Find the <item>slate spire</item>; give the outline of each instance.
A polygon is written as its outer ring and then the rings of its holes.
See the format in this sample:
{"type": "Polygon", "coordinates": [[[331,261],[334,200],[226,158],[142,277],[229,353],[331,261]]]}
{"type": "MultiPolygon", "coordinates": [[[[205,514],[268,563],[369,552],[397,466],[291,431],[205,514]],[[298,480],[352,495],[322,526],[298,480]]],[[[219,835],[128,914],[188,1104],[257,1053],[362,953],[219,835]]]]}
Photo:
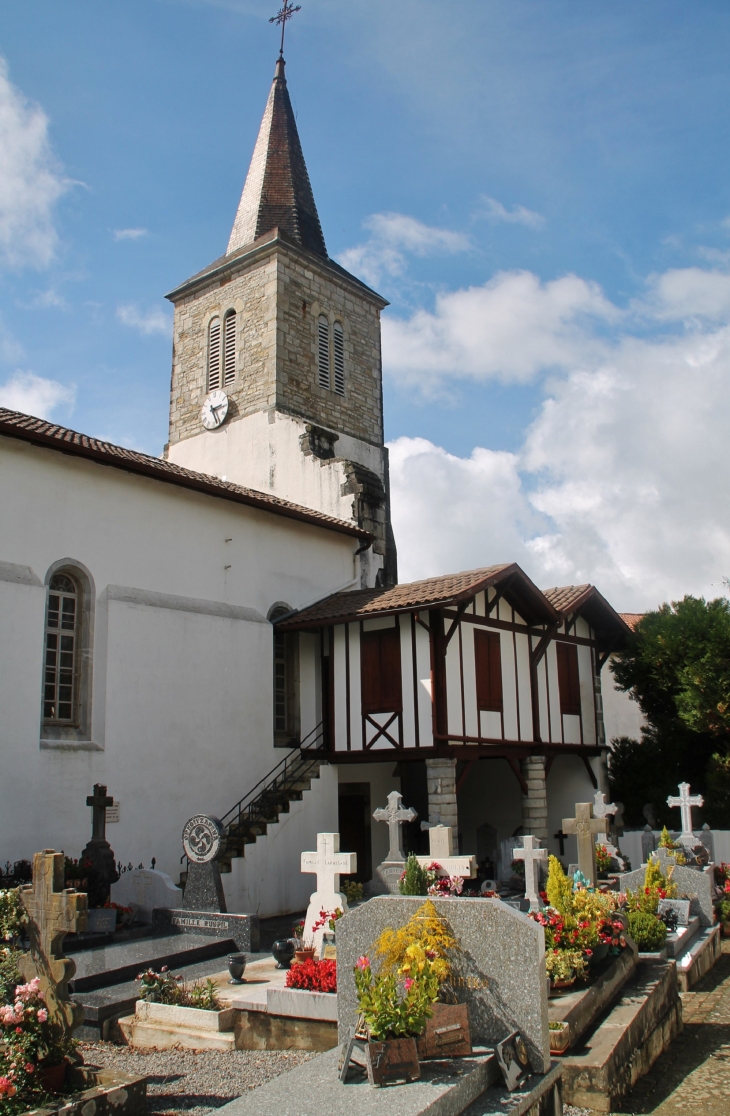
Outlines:
{"type": "Polygon", "coordinates": [[[279,57],[274,78],[227,249],[229,255],[277,227],[282,230],[305,249],[327,258],[327,252],[302,151],[285,77],[285,61],[279,57]]]}

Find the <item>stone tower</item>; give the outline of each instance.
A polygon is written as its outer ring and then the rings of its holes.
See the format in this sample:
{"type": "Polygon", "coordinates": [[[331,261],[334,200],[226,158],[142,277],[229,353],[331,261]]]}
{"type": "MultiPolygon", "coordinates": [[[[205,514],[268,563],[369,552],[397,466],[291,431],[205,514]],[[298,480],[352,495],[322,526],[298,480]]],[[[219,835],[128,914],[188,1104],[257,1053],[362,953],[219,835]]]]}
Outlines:
{"type": "Polygon", "coordinates": [[[363,586],[393,584],[397,580],[395,547],[390,526],[388,458],[384,444],[380,332],[380,313],[388,302],[328,257],[287,89],[284,60],[280,56],[226,253],[167,295],[175,307],[168,460],[255,489],[266,491],[359,525],[372,532],[376,539],[361,565],[363,586]]]}

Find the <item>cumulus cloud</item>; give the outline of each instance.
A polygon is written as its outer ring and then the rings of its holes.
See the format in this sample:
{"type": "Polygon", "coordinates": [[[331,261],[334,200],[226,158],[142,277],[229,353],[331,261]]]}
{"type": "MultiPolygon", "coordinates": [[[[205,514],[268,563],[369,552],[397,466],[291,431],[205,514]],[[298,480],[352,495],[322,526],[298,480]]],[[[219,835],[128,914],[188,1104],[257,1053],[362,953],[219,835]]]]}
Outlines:
{"type": "Polygon", "coordinates": [[[482,195],[476,216],[485,218],[490,220],[521,224],[534,229],[542,227],[545,223],[545,218],[540,214],[521,205],[514,205],[510,211],[498,200],[487,195],[482,195]]]}
{"type": "Polygon", "coordinates": [[[371,235],[365,243],[347,250],[338,257],[341,264],[349,270],[361,276],[368,282],[376,285],[384,275],[397,276],[402,275],[405,269],[408,255],[422,257],[433,255],[453,254],[469,250],[471,246],[468,237],[460,233],[427,225],[410,216],[396,213],[373,214],[363,223],[371,235]]]}
{"type": "Polygon", "coordinates": [[[56,381],[38,376],[31,372],[16,371],[0,388],[0,406],[44,419],[50,419],[59,406],[73,408],[76,390],[74,386],[67,386],[56,381]]]}
{"type": "Polygon", "coordinates": [[[145,228],[138,227],[134,228],[115,229],[113,232],[114,241],[131,240],[138,240],[148,235],[148,230],[145,228]]]}
{"type": "Polygon", "coordinates": [[[0,177],[0,258],[10,267],[45,267],[49,265],[56,250],[58,239],[53,220],[55,203],[69,186],[69,181],[62,176],[48,140],[48,118],[40,107],[29,102],[22,92],[10,83],[6,61],[0,57],[0,163],[2,170],[0,177]]]}
{"type": "MultiPolygon", "coordinates": [[[[392,446],[393,515],[402,579],[516,559],[541,586],[592,581],[619,610],[641,610],[692,591],[717,596],[730,569],[730,455],[726,452],[730,422],[730,304],[724,307],[725,276],[688,269],[651,278],[640,315],[614,313],[615,330],[610,342],[603,335],[601,314],[577,321],[557,372],[553,367],[540,411],[528,428],[518,453],[506,454],[478,448],[467,458],[459,458],[424,440],[400,439],[392,446]],[[647,329],[653,306],[653,332],[647,329]]],[[[531,288],[547,338],[552,336],[537,280],[531,288]]],[[[554,303],[555,330],[562,328],[562,303],[554,303]]],[[[536,366],[532,340],[527,336],[529,358],[536,366]]]]}
{"type": "Polygon", "coordinates": [[[534,274],[525,271],[500,273],[484,285],[438,295],[434,311],[419,310],[408,319],[389,317],[383,320],[383,349],[385,370],[398,380],[417,386],[427,393],[436,389],[445,378],[454,377],[481,380],[496,378],[504,382],[527,382],[545,368],[570,366],[577,360],[588,360],[603,343],[585,321],[613,323],[621,314],[604,296],[597,285],[571,274],[543,284],[534,274]]]}
{"type": "Polygon", "coordinates": [[[144,311],[134,304],[124,304],[117,307],[116,315],[119,321],[147,336],[156,334],[169,335],[172,329],[172,318],[159,307],[154,307],[148,310],[144,311]]]}

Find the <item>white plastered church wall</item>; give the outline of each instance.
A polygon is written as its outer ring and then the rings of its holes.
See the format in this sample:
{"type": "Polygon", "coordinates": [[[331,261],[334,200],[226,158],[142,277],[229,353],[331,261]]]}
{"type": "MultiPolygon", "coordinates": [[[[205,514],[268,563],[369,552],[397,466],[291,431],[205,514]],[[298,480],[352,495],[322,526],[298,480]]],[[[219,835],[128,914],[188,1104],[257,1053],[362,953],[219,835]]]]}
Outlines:
{"type": "Polygon", "coordinates": [[[637,702],[632,699],[630,695],[618,689],[610,667],[610,660],[603,668],[601,675],[603,706],[606,741],[609,745],[614,739],[626,736],[636,740],[641,740],[641,732],[646,723],[643,713],[637,702]]]}
{"type": "Polygon", "coordinates": [[[353,582],[357,541],[346,536],[10,439],[0,438],[0,520],[4,525],[1,561],[29,568],[36,583],[0,580],[3,631],[9,632],[0,652],[0,749],[3,759],[0,812],[3,820],[2,858],[16,860],[46,845],[78,857],[90,834],[90,813],[84,802],[94,782],[104,782],[120,804],[120,822],[109,826],[109,839],[119,860],[148,863],[154,855],[160,868],[177,880],[180,868],[180,833],[187,818],[200,809],[223,814],[280,759],[272,733],[272,629],[264,618],[273,603],[283,600],[297,608],[353,582]],[[78,748],[40,748],[42,664],[46,597],[45,574],[54,563],[67,557],[84,565],[94,579],[96,594],[91,740],[78,748]]]}

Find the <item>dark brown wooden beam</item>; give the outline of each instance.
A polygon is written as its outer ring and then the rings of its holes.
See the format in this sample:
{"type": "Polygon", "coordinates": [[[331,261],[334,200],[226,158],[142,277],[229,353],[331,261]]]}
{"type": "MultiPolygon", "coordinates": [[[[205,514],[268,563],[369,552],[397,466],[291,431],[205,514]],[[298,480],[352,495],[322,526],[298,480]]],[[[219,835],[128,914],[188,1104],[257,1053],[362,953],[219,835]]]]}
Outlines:
{"type": "Polygon", "coordinates": [[[517,759],[513,757],[505,757],[518,781],[524,794],[528,795],[528,787],[521,770],[517,759]]]}
{"type": "Polygon", "coordinates": [[[439,609],[429,610],[432,693],[432,709],[434,738],[441,738],[448,730],[447,704],[446,650],[443,611],[439,609]]]}
{"type": "Polygon", "coordinates": [[[476,761],[474,760],[469,760],[456,781],[455,788],[457,794],[465,782],[476,761]]]}
{"type": "Polygon", "coordinates": [[[596,791],[598,788],[598,782],[594,772],[590,764],[588,756],[584,754],[582,757],[585,766],[594,788],[596,791]]]}
{"type": "Polygon", "coordinates": [[[445,636],[444,646],[447,647],[452,637],[458,628],[459,623],[468,605],[472,603],[471,599],[459,604],[451,624],[445,636]]]}

